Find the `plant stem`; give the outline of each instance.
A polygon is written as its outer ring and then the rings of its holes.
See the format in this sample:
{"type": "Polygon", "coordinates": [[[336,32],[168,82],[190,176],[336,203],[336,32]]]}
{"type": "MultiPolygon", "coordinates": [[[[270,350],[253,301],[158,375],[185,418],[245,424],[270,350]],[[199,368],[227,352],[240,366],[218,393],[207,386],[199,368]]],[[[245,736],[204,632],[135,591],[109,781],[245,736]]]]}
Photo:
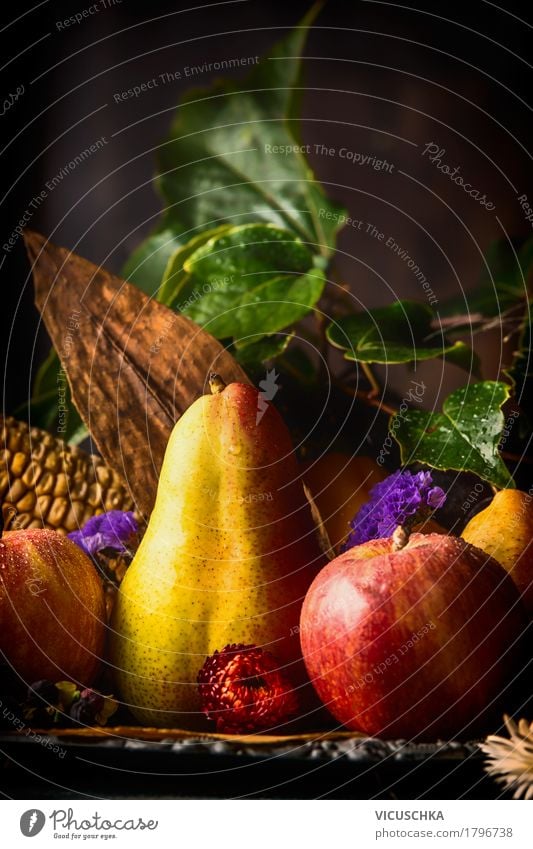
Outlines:
{"type": "Polygon", "coordinates": [[[209,377],[209,384],[211,392],[213,395],[221,393],[226,387],[226,385],[222,378],[216,372],[212,372],[209,377]]]}
{"type": "Polygon", "coordinates": [[[325,318],[323,314],[315,310],[314,316],[318,334],[318,341],[317,348],[320,355],[320,367],[327,379],[328,375],[328,360],[329,344],[326,335],[326,327],[325,318]]]}
{"type": "Polygon", "coordinates": [[[371,398],[378,396],[380,391],[380,387],[370,367],[367,363],[362,362],[360,364],[365,375],[365,376],[370,384],[371,388],[370,392],[368,393],[368,397],[371,398]]]}
{"type": "Polygon", "coordinates": [[[390,415],[395,415],[398,411],[378,398],[371,392],[366,392],[362,390],[357,390],[351,389],[335,379],[334,383],[336,387],[340,389],[343,393],[360,400],[368,406],[374,407],[390,415]]]}
{"type": "Polygon", "coordinates": [[[368,406],[374,407],[385,413],[386,413],[390,416],[396,415],[398,411],[394,408],[369,393],[357,393],[357,397],[364,401],[368,406]]]}
{"type": "Polygon", "coordinates": [[[409,539],[409,533],[407,529],[402,525],[398,525],[394,531],[392,535],[392,551],[398,551],[405,547],[409,539]]]}

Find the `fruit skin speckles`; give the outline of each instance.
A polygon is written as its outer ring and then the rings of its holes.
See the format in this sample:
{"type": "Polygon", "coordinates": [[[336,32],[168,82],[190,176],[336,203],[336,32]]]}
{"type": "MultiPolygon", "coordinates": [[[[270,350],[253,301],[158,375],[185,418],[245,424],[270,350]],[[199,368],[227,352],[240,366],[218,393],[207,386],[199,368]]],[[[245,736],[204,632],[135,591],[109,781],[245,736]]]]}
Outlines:
{"type": "Polygon", "coordinates": [[[252,645],[232,644],[208,657],[198,675],[198,684],[202,708],[208,719],[215,722],[217,732],[239,734],[279,727],[298,714],[299,708],[298,698],[288,678],[280,668],[279,663],[271,653],[252,645]]]}
{"type": "MultiPolygon", "coordinates": [[[[311,582],[325,561],[316,538],[310,507],[305,497],[289,431],[275,408],[271,404],[257,425],[258,390],[248,384],[232,383],[213,394],[199,397],[178,420],[169,441],[159,479],[157,498],[147,529],[120,586],[113,612],[110,640],[110,660],[114,668],[115,688],[141,724],[206,730],[197,685],[198,671],[206,657],[230,643],[273,647],[280,667],[290,669],[291,679],[303,690],[308,682],[298,640],[291,638],[291,630],[298,623],[303,599],[311,582]],[[238,443],[239,453],[228,450],[238,443]]],[[[309,686],[306,692],[315,705],[314,696],[309,686]]]]}
{"type": "Polygon", "coordinates": [[[470,519],[462,534],[463,539],[482,550],[500,563],[509,574],[520,591],[529,615],[533,617],[533,499],[531,494],[514,489],[505,489],[497,493],[487,507],[470,519]]]}
{"type": "Polygon", "coordinates": [[[69,539],[55,531],[44,529],[27,529],[5,532],[0,550],[0,650],[10,666],[27,682],[45,678],[51,680],[69,679],[87,687],[94,681],[103,655],[105,638],[105,602],[102,581],[90,559],[69,539]]]}
{"type": "Polygon", "coordinates": [[[339,723],[373,737],[431,740],[484,735],[490,731],[514,696],[508,688],[526,664],[528,619],[517,589],[501,566],[481,551],[458,538],[436,534],[413,534],[403,548],[395,551],[392,539],[373,540],[351,549],[330,562],[312,583],[303,605],[300,626],[300,638],[309,676],[320,698],[339,723]]]}

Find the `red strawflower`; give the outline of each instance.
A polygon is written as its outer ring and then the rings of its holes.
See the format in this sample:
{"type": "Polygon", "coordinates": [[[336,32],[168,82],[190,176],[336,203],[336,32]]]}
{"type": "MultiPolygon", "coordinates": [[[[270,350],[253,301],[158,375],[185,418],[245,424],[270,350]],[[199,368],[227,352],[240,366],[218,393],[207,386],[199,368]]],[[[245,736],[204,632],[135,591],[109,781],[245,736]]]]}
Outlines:
{"type": "Polygon", "coordinates": [[[198,675],[198,684],[202,709],[208,719],[215,721],[217,732],[238,734],[262,730],[283,723],[298,713],[299,707],[297,695],[288,679],[280,669],[278,662],[272,654],[253,645],[232,644],[208,657],[198,675]]]}

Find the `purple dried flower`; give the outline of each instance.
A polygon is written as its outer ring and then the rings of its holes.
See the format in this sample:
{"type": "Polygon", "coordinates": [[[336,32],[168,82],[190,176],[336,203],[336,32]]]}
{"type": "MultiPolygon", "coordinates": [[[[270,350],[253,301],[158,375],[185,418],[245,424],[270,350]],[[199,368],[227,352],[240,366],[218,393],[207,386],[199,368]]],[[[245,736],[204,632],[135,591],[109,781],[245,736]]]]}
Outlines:
{"type": "Polygon", "coordinates": [[[437,509],[441,508],[444,504],[446,500],[446,495],[443,490],[439,487],[434,487],[429,490],[427,497],[427,505],[433,509],[437,509]]]}
{"type": "Polygon", "coordinates": [[[442,489],[433,485],[432,477],[430,471],[422,471],[414,474],[409,471],[398,470],[370,490],[370,499],[360,509],[350,524],[352,529],[343,548],[345,550],[370,540],[390,537],[398,525],[411,525],[424,518],[430,511],[443,506],[446,496],[442,489]]]}
{"type": "Polygon", "coordinates": [[[69,533],[68,537],[72,540],[86,553],[91,556],[105,549],[111,549],[121,553],[127,551],[126,544],[138,530],[138,525],[131,511],[125,512],[118,510],[114,510],[93,517],[86,522],[82,529],[69,533]]]}

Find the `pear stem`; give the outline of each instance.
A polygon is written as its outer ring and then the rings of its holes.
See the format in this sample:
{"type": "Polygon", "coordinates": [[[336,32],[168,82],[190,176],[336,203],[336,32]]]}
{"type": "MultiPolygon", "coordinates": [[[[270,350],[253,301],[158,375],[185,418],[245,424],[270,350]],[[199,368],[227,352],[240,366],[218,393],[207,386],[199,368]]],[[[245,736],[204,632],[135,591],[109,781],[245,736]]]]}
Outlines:
{"type": "Polygon", "coordinates": [[[218,394],[222,392],[226,388],[226,384],[220,376],[219,374],[212,372],[209,377],[209,383],[210,389],[212,394],[218,394]]]}
{"type": "Polygon", "coordinates": [[[402,525],[398,525],[394,531],[392,535],[392,551],[398,551],[404,548],[407,543],[409,539],[409,533],[407,529],[402,525]]]}

